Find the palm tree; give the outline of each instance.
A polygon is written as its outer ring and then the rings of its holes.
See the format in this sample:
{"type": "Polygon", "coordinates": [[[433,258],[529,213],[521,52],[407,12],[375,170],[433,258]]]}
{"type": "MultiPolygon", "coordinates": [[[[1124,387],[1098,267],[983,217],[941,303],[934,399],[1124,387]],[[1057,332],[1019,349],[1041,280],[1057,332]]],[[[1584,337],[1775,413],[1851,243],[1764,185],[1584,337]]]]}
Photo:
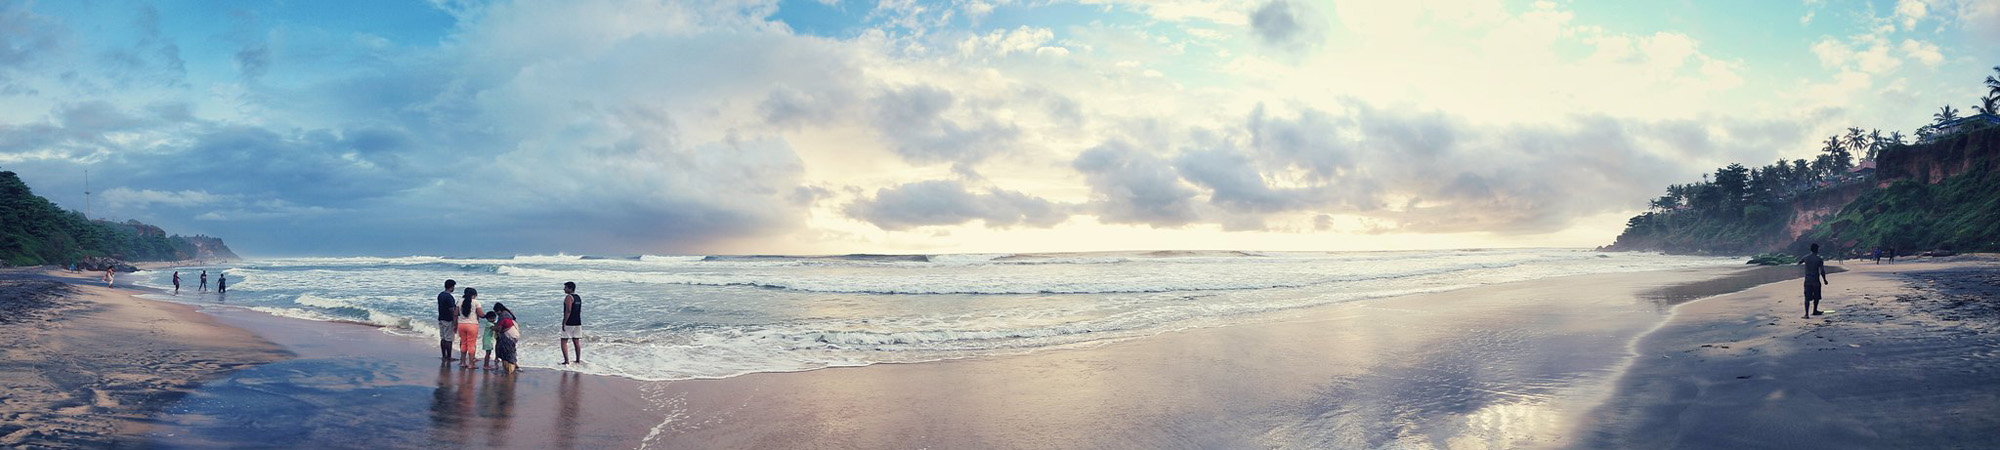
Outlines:
{"type": "Polygon", "coordinates": [[[1958,110],[1957,110],[1947,105],[1942,107],[1938,113],[1934,113],[1934,118],[1937,124],[1941,124],[1958,119],[1958,110]]]}
{"type": "Polygon", "coordinates": [[[1899,131],[1892,131],[1888,136],[1888,145],[1905,145],[1905,136],[1899,131]]]}
{"type": "Polygon", "coordinates": [[[2000,94],[1990,94],[1980,99],[1982,104],[1974,106],[1974,110],[1980,114],[1993,115],[2000,114],[2000,94]]]}
{"type": "Polygon", "coordinates": [[[1868,134],[1866,149],[1866,159],[1873,160],[1879,152],[1879,151],[1887,147],[1888,143],[1884,141],[1884,136],[1879,129],[1874,129],[1868,134]]]}
{"type": "Polygon", "coordinates": [[[1989,89],[1989,95],[2000,96],[2000,66],[1994,66],[1993,69],[1997,75],[1990,75],[1986,77],[1984,83],[1989,89]]]}

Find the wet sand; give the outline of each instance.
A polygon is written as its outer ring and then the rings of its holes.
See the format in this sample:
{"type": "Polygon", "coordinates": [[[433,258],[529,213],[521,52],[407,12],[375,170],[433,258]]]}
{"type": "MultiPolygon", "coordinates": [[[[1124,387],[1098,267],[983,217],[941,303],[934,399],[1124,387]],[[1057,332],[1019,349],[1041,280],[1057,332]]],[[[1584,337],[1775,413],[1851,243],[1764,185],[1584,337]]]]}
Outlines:
{"type": "MultiPolygon", "coordinates": [[[[165,448],[313,445],[324,442],[375,448],[470,446],[512,448],[1112,448],[1344,447],[1482,445],[1521,447],[1563,442],[1576,415],[1592,407],[1629,356],[1628,342],[1664,319],[1672,300],[1656,291],[1744,271],[1727,268],[1567,277],[1284,312],[1258,318],[1260,323],[1181,331],[1081,348],[961,360],[747,375],[725,379],[646,382],[537,369],[513,377],[441,367],[433,345],[362,326],[291,320],[243,310],[215,309],[222,322],[252,330],[296,353],[298,357],[233,373],[198,390],[167,410],[150,435],[152,445],[165,448]]],[[[1706,289],[1740,290],[1755,283],[1741,280],[1706,289]]]]}
{"type": "Polygon", "coordinates": [[[1590,409],[1628,357],[1626,343],[1663,319],[1674,299],[1661,291],[1715,294],[1748,288],[1760,278],[1723,276],[1764,270],[1734,268],[1567,277],[1356,303],[1291,312],[1268,323],[1176,332],[1084,350],[1054,351],[1021,356],[785,374],[757,374],[722,380],[681,382],[650,386],[652,396],[669,399],[679,412],[647,445],[663,448],[1253,448],[1463,448],[1547,447],[1565,443],[1579,414],[1590,409]]]}
{"type": "Polygon", "coordinates": [[[240,309],[208,308],[224,323],[256,332],[294,352],[296,357],[239,371],[212,382],[168,408],[150,433],[151,448],[206,448],[229,447],[276,448],[325,447],[358,448],[632,448],[661,415],[639,396],[641,383],[628,379],[531,368],[512,375],[496,371],[459,369],[457,363],[446,364],[438,357],[435,340],[427,343],[388,334],[368,325],[304,321],[240,309]]]}
{"type": "Polygon", "coordinates": [[[0,398],[0,446],[11,448],[108,448],[141,446],[153,416],[200,383],[234,370],[285,357],[283,350],[247,331],[224,325],[188,306],[133,298],[131,288],[106,289],[94,276],[36,269],[11,269],[0,273],[0,305],[5,307],[3,322],[8,331],[0,335],[0,398]]]}
{"type": "Polygon", "coordinates": [[[2000,448],[2000,334],[2000,266],[1988,262],[1875,264],[1849,261],[1849,272],[1831,275],[1820,308],[1834,312],[1805,320],[1799,278],[1759,287],[1746,292],[1688,303],[1671,322],[1638,343],[1639,357],[1618,384],[1614,395],[1582,424],[1587,431],[1574,448],[2000,448]]]}

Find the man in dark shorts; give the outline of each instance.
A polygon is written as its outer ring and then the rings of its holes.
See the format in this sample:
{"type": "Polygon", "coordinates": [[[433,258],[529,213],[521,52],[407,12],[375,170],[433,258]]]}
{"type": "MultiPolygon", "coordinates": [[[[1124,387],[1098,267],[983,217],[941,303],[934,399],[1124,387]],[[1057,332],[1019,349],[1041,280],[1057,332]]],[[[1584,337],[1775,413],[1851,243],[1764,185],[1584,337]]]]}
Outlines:
{"type": "Polygon", "coordinates": [[[177,295],[180,289],[180,277],[178,271],[174,271],[172,280],[174,288],[174,294],[177,295]]]}
{"type": "Polygon", "coordinates": [[[198,282],[199,292],[206,292],[208,284],[208,278],[205,270],[202,270],[199,276],[198,282]]]}
{"type": "Polygon", "coordinates": [[[440,336],[440,345],[441,357],[446,361],[454,360],[451,355],[455,333],[457,327],[458,303],[453,293],[456,284],[455,280],[447,279],[444,284],[444,290],[437,295],[438,313],[437,317],[440,336]]]}
{"type": "Polygon", "coordinates": [[[1822,285],[1830,284],[1824,266],[1824,261],[1819,254],[1819,245],[1815,243],[1810,246],[1811,254],[1807,256],[1799,263],[1805,266],[1805,280],[1804,289],[1806,314],[1801,318],[1809,318],[1813,315],[1824,314],[1818,308],[1822,295],[1822,285]]]}
{"type": "Polygon", "coordinates": [[[564,360],[562,364],[566,365],[572,362],[580,363],[582,354],[580,344],[582,322],[580,318],[581,300],[579,295],[575,294],[575,282],[564,282],[564,288],[565,296],[562,303],[563,307],[563,320],[559,336],[559,347],[562,351],[564,360]],[[569,354],[572,346],[575,350],[576,359],[571,362],[569,354]]]}

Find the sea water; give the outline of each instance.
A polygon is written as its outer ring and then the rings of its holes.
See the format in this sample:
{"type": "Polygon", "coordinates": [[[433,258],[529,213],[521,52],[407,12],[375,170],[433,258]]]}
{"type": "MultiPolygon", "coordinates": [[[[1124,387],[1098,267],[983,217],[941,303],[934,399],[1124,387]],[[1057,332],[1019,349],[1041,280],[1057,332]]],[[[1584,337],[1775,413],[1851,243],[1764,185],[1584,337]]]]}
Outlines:
{"type": "MultiPolygon", "coordinates": [[[[505,303],[523,323],[522,364],[550,368],[562,357],[555,347],[564,281],[577,282],[584,306],[586,364],[571,369],[648,380],[730,377],[742,374],[987,356],[1103,343],[1195,327],[1226,326],[1261,320],[1276,312],[1348,302],[1558,276],[1741,264],[1733,259],[1560,249],[1510,249],[1388,252],[1117,252],[1113,253],[790,256],[646,256],[609,258],[565,255],[498,258],[397,257],[269,259],[181,269],[183,295],[174,300],[237,306],[300,319],[369,323],[420,342],[436,339],[436,296],[447,278],[479,291],[483,307],[505,303]],[[198,272],[209,270],[211,293],[194,293],[198,272]],[[229,275],[227,297],[212,293],[217,274],[229,275]]],[[[172,269],[137,273],[146,285],[169,286],[172,269]]]]}

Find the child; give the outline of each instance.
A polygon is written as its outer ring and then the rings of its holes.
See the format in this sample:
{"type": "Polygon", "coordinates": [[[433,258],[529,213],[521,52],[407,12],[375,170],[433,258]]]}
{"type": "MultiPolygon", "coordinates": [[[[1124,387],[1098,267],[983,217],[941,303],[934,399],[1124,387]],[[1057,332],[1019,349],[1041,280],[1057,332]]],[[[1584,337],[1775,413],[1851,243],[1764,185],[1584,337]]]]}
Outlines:
{"type": "Polygon", "coordinates": [[[497,317],[497,313],[493,311],[488,311],[482,317],[482,331],[480,339],[480,346],[484,352],[483,363],[483,368],[490,371],[493,367],[493,353],[495,346],[495,340],[496,326],[495,321],[497,317]]]}

